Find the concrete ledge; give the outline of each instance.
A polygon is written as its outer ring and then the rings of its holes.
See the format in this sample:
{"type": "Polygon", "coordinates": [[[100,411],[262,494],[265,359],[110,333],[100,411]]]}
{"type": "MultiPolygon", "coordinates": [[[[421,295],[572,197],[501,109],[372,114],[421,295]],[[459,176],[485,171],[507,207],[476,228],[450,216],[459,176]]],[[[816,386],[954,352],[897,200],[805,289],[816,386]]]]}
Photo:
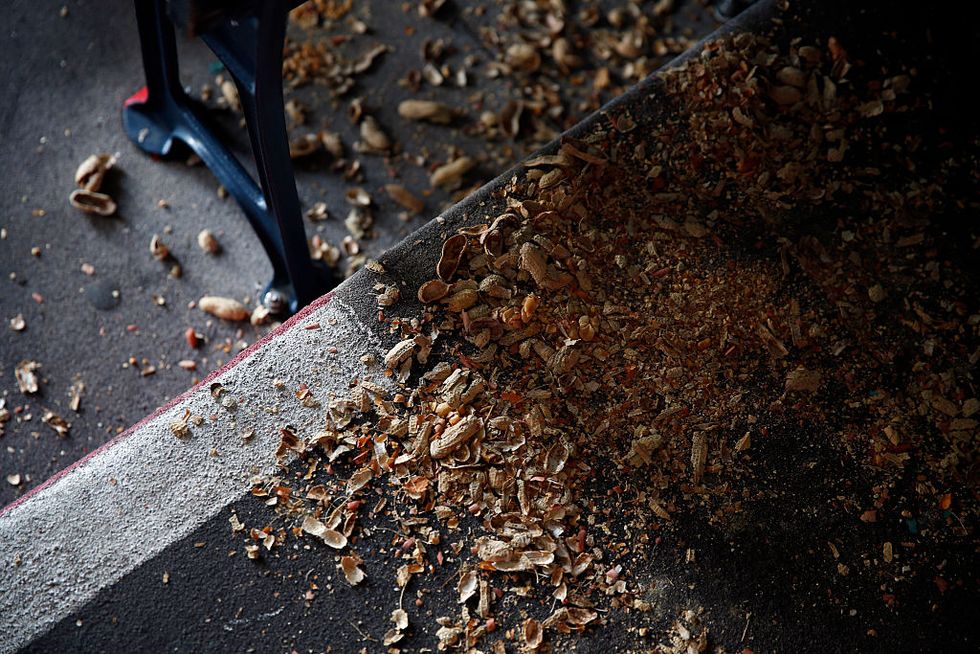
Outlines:
{"type": "MultiPolygon", "coordinates": [[[[295,397],[296,389],[305,382],[324,406],[332,394],[346,393],[350,379],[365,376],[359,357],[380,350],[380,342],[344,302],[326,295],[206,380],[0,513],[0,572],[6,590],[0,595],[0,653],[16,650],[86,602],[96,593],[188,533],[248,492],[250,477],[275,470],[280,427],[289,424],[301,431],[315,430],[322,421],[322,410],[305,407],[295,397]],[[187,415],[204,418],[200,426],[189,423],[190,436],[178,439],[170,425],[187,415]],[[226,407],[211,395],[214,383],[225,388],[226,407]],[[245,430],[253,432],[251,439],[242,439],[245,430]],[[278,389],[273,380],[285,382],[278,389]]],[[[373,381],[386,383],[380,373],[373,381]]]]}

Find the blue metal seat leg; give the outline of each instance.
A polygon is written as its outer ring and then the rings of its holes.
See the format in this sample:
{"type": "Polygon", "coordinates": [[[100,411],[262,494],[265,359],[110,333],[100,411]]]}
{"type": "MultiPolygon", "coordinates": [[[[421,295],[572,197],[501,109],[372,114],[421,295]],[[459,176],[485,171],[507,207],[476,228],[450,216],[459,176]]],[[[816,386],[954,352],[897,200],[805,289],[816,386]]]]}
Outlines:
{"type": "Polygon", "coordinates": [[[310,258],[288,146],[283,107],[281,70],[286,18],[291,3],[271,1],[258,3],[258,15],[239,20],[227,20],[202,36],[231,74],[239,91],[260,183],[256,184],[245,168],[209,128],[205,113],[184,91],[180,83],[174,26],[166,15],[165,0],[136,0],[135,4],[147,86],[127,101],[123,111],[123,128],[138,147],[151,155],[164,156],[170,154],[175,140],[183,142],[198,155],[241,206],[272,264],[273,278],[262,293],[262,302],[275,312],[294,312],[335,285],[329,269],[310,258]]]}

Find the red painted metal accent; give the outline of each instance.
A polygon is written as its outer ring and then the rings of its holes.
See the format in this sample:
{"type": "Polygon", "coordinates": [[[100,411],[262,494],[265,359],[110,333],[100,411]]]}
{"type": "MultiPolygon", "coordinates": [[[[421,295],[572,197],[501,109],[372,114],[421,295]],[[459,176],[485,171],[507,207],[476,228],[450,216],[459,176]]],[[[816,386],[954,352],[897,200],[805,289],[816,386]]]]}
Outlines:
{"type": "Polygon", "coordinates": [[[144,86],[137,91],[124,101],[124,108],[133,105],[146,103],[148,99],[148,90],[147,86],[144,86]]]}

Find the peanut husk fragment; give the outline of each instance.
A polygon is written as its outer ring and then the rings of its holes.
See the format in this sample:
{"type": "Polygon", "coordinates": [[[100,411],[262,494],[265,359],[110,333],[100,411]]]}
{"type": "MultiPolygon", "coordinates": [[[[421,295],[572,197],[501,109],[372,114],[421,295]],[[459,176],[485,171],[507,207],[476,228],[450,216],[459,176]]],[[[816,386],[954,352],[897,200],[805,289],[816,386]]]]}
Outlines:
{"type": "Polygon", "coordinates": [[[450,289],[449,285],[443,281],[438,279],[433,279],[422,284],[419,288],[417,296],[420,302],[427,304],[435,302],[445,297],[450,289]]]}
{"type": "Polygon", "coordinates": [[[30,394],[37,393],[39,388],[39,382],[36,372],[41,366],[35,361],[25,360],[16,365],[15,372],[15,376],[20,392],[24,394],[30,394]]]}
{"type": "Polygon", "coordinates": [[[433,459],[441,459],[446,457],[458,447],[476,436],[483,428],[482,420],[478,416],[470,414],[445,431],[438,440],[431,442],[430,447],[430,454],[433,459]]]}
{"type": "Polygon", "coordinates": [[[69,195],[69,202],[71,206],[87,214],[93,215],[110,216],[116,212],[117,206],[113,199],[108,195],[84,189],[76,189],[69,195]]]}
{"type": "Polygon", "coordinates": [[[117,159],[112,155],[107,153],[92,154],[80,164],[75,174],[75,182],[78,187],[85,190],[93,192],[98,192],[102,185],[105,176],[108,170],[112,168],[117,159]]]}
{"type": "Polygon", "coordinates": [[[411,120],[425,121],[437,124],[449,124],[453,118],[453,111],[449,106],[443,103],[434,101],[409,99],[404,101],[399,104],[398,109],[399,115],[404,118],[411,120]]]}
{"type": "Polygon", "coordinates": [[[251,314],[247,308],[241,303],[236,300],[229,298],[217,296],[203,296],[198,303],[198,307],[203,311],[222,319],[232,321],[241,321],[248,320],[251,314]]]}
{"type": "Polygon", "coordinates": [[[456,271],[467,244],[467,237],[462,234],[456,234],[445,241],[443,245],[440,259],[436,267],[436,272],[439,278],[448,282],[456,271]]]}
{"type": "Polygon", "coordinates": [[[220,252],[221,248],[220,244],[211,230],[203,229],[197,236],[197,241],[200,248],[205,252],[211,254],[216,254],[220,252]]]}
{"type": "Polygon", "coordinates": [[[400,206],[415,214],[421,213],[424,208],[424,203],[407,189],[403,186],[398,184],[386,184],[384,188],[390,198],[400,206]]]}
{"type": "Polygon", "coordinates": [[[368,152],[379,153],[383,153],[389,150],[392,144],[389,136],[385,133],[376,119],[369,115],[364,117],[360,127],[360,133],[362,140],[363,149],[368,152]]]}
{"type": "Polygon", "coordinates": [[[452,188],[461,184],[463,176],[470,170],[475,167],[476,163],[471,157],[466,156],[462,156],[437,168],[431,175],[430,182],[433,187],[446,188],[452,188]]]}

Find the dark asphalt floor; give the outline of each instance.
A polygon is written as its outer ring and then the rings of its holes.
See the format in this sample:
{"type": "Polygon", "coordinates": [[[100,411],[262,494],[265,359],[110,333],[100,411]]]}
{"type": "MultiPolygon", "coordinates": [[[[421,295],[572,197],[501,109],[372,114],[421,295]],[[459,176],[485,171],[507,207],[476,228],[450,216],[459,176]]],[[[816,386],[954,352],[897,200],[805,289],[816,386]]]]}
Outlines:
{"type": "MultiPolygon", "coordinates": [[[[0,399],[11,416],[0,437],[0,504],[6,504],[102,444],[228,360],[269,328],[231,325],[210,318],[188,304],[209,293],[253,302],[272,271],[236,203],[218,197],[218,184],[204,167],[187,167],[182,159],[160,162],[146,157],[128,141],[119,124],[121,103],[144,83],[132,5],[127,1],[12,2],[6,8],[0,39],[0,226],[5,231],[0,244],[0,319],[0,399]],[[88,155],[99,152],[117,153],[119,159],[104,188],[119,203],[118,215],[107,218],[82,215],[67,204],[75,169],[88,155]],[[18,391],[14,370],[23,360],[39,363],[40,392],[28,396],[18,391]],[[183,269],[180,280],[169,277],[170,264],[152,259],[148,243],[159,234],[183,269]],[[218,257],[207,256],[196,246],[196,234],[204,227],[215,232],[224,250],[218,257]],[[41,420],[49,411],[72,424],[68,437],[61,437],[41,420]],[[188,326],[207,336],[200,350],[190,350],[183,337],[188,326]],[[83,387],[79,411],[70,409],[72,387],[83,387]],[[19,315],[27,326],[20,332],[8,326],[19,315]],[[178,361],[195,360],[197,371],[181,369],[178,361]]],[[[467,185],[490,179],[542,142],[532,136],[489,143],[469,128],[483,109],[498,109],[520,94],[509,79],[472,78],[466,88],[423,89],[422,95],[468,111],[467,120],[453,128],[406,122],[396,114],[399,100],[418,96],[399,82],[423,66],[422,44],[441,40],[452,48],[445,61],[458,70],[470,56],[485,64],[493,58],[479,34],[500,14],[495,4],[486,14],[475,10],[480,3],[454,3],[435,20],[373,2],[358,4],[355,14],[371,26],[368,34],[353,40],[352,57],[379,43],[394,47],[340,100],[322,86],[312,85],[290,94],[312,109],[308,122],[295,135],[327,128],[340,133],[349,154],[362,165],[363,179],[349,182],[322,157],[296,163],[298,186],[304,209],[323,200],[332,218],[306,228],[337,247],[346,235],[344,191],[361,185],[373,196],[375,224],[374,237],[360,240],[361,254],[375,257],[450,204],[451,195],[439,189],[429,194],[428,171],[458,147],[478,158],[478,168],[467,176],[467,185]],[[358,96],[399,144],[399,153],[390,158],[352,153],[358,130],[346,117],[348,102],[358,96]],[[403,184],[426,202],[422,215],[408,217],[381,190],[389,181],[403,184]]],[[[181,40],[182,75],[195,97],[205,83],[214,86],[216,59],[200,42],[181,40]]],[[[707,9],[690,2],[677,11],[677,34],[703,35],[718,25],[707,9]]],[[[218,108],[215,113],[245,155],[247,139],[234,114],[218,108]]],[[[570,104],[562,124],[575,124],[588,108],[570,104]]],[[[349,21],[324,34],[352,34],[349,21]]],[[[338,265],[342,276],[351,260],[344,255],[338,265]]],[[[556,79],[556,86],[574,84],[571,79],[556,79]]],[[[292,33],[298,40],[305,35],[293,25],[292,33]]]]}
{"type": "MultiPolygon", "coordinates": [[[[909,538],[902,524],[875,525],[873,531],[857,520],[843,520],[838,498],[862,495],[861,472],[848,455],[827,444],[806,444],[797,425],[787,424],[759,450],[748,474],[768,488],[763,479],[773,480],[771,498],[754,502],[734,525],[712,524],[701,515],[673,523],[651,556],[627,563],[650,611],[614,609],[602,614],[603,626],[553,642],[553,652],[600,653],[658,651],[681,608],[702,609],[711,645],[727,652],[971,652],[977,641],[967,626],[976,619],[975,589],[957,586],[940,595],[928,571],[919,567],[903,583],[902,601],[890,609],[881,600],[876,566],[861,567],[853,557],[850,577],[840,576],[823,540],[830,537],[848,557],[865,549],[868,540],[909,538]],[[791,499],[776,488],[796,488],[791,499]],[[696,564],[686,561],[687,551],[696,551],[696,564]]],[[[434,569],[410,584],[401,603],[390,571],[402,563],[380,517],[369,522],[381,528],[357,542],[367,570],[378,571],[352,590],[336,565],[337,554],[320,545],[299,540],[263,554],[260,561],[247,560],[240,545],[245,539],[230,534],[228,519],[234,514],[248,526],[269,524],[275,513],[248,496],[110,587],[23,651],[29,652],[128,651],[382,652],[381,637],[390,627],[389,614],[398,605],[404,606],[412,626],[408,638],[398,644],[404,652],[436,651],[435,618],[459,615],[455,589],[461,562],[447,547],[441,564],[431,549],[428,558],[434,569]]],[[[550,603],[506,593],[496,615],[525,615],[543,619],[553,611],[550,603]]],[[[945,575],[970,575],[971,547],[945,547],[945,575]]],[[[472,542],[467,527],[444,534],[443,542],[472,542]]],[[[622,510],[614,496],[606,500],[610,510],[622,510]]],[[[503,576],[492,583],[510,586],[503,576]]]]}
{"type": "MultiPolygon", "coordinates": [[[[0,300],[3,329],[0,336],[0,395],[13,415],[0,442],[0,471],[22,476],[18,487],[4,481],[0,501],[4,504],[103,443],[191,384],[196,376],[174,365],[181,359],[194,358],[203,370],[218,365],[259,334],[249,326],[209,325],[203,314],[186,306],[206,292],[240,297],[251,296],[269,267],[234,203],[217,198],[216,185],[206,169],[153,161],[136,151],[121,131],[119,113],[122,102],[143,83],[132,9],[127,2],[69,4],[66,18],[59,15],[62,3],[19,2],[8,6],[0,39],[0,144],[1,195],[0,220],[7,236],[0,243],[0,264],[4,275],[0,300]],[[94,152],[119,153],[119,163],[106,185],[120,206],[117,217],[86,217],[67,204],[76,165],[94,152]],[[40,363],[41,392],[28,397],[18,392],[13,369],[23,359],[40,363]],[[149,241],[160,233],[183,265],[183,278],[171,279],[166,266],[149,255],[149,241]],[[211,261],[195,245],[197,230],[210,227],[226,245],[223,255],[211,261]],[[190,351],[181,334],[190,324],[208,335],[210,344],[199,352],[190,351]],[[40,421],[47,409],[64,417],[73,427],[64,439],[40,421]],[[84,384],[79,413],[69,409],[69,391],[76,380],[84,384]],[[22,314],[27,328],[15,333],[7,322],[22,314]],[[81,272],[85,263],[95,267],[93,276],[81,272]],[[141,376],[147,366],[156,367],[153,375],[141,376]],[[158,201],[167,200],[170,209],[159,209],[158,201]]],[[[192,53],[203,63],[207,53],[196,47],[192,53]]]]}

